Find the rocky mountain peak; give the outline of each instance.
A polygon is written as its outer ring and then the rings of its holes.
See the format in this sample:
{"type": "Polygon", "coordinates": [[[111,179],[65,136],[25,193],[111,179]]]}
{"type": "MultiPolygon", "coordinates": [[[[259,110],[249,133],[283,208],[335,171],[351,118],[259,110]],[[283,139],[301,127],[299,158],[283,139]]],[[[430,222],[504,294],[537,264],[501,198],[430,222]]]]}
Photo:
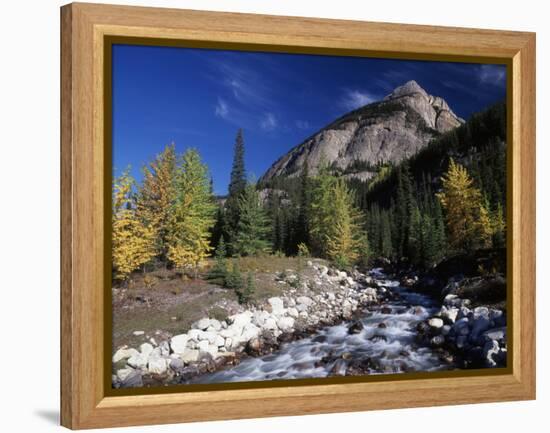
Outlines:
{"type": "Polygon", "coordinates": [[[307,161],[311,173],[314,175],[323,160],[346,176],[366,180],[375,175],[375,170],[364,167],[372,167],[381,162],[389,162],[396,163],[411,156],[440,134],[455,128],[464,122],[450,108],[446,101],[440,97],[431,95],[415,81],[411,80],[396,88],[382,100],[363,106],[344,115],[323,128],[287,153],[272,165],[259,181],[265,181],[280,176],[294,177],[298,175],[307,161]]]}
{"type": "Polygon", "coordinates": [[[415,94],[419,94],[426,98],[430,98],[428,94],[415,80],[411,80],[396,88],[388,95],[383,100],[389,100],[394,99],[405,96],[409,96],[415,94]]]}

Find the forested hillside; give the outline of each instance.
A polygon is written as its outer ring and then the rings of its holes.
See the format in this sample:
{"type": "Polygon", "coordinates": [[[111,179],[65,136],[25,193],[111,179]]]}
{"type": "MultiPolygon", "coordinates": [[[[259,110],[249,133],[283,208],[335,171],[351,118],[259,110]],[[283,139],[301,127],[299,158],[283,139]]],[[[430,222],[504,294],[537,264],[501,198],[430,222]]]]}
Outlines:
{"type": "MultiPolygon", "coordinates": [[[[506,112],[504,103],[499,103],[471,117],[465,124],[436,138],[411,157],[396,165],[389,162],[372,164],[367,161],[356,161],[345,170],[337,170],[334,165],[328,166],[326,172],[337,178],[344,178],[354,197],[355,204],[363,211],[361,217],[368,235],[368,258],[386,257],[393,260],[405,258],[418,265],[431,266],[450,254],[470,251],[481,248],[502,247],[505,242],[506,172],[506,112]],[[367,169],[376,173],[370,180],[363,181],[345,176],[355,169],[367,169]]],[[[300,234],[302,223],[308,217],[300,214],[308,197],[308,184],[316,180],[309,178],[307,165],[299,177],[276,177],[260,185],[268,192],[268,208],[273,209],[274,233],[274,245],[278,249],[292,255],[297,249],[296,239],[300,234]]]]}
{"type": "Polygon", "coordinates": [[[372,254],[396,258],[406,256],[414,262],[425,265],[433,264],[450,253],[490,247],[503,247],[505,240],[506,176],[506,113],[504,103],[499,103],[483,112],[475,115],[463,125],[434,140],[411,158],[396,166],[386,167],[378,172],[378,176],[367,183],[353,182],[361,208],[366,211],[370,236],[372,254]]]}

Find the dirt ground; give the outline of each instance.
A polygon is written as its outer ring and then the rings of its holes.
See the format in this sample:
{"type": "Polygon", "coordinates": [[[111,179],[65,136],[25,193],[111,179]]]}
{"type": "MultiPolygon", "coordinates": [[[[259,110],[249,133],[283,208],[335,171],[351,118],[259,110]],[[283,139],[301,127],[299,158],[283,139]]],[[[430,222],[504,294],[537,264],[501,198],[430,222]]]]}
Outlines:
{"type": "MultiPolygon", "coordinates": [[[[236,294],[231,290],[212,283],[204,278],[213,261],[209,260],[200,271],[197,278],[162,268],[150,272],[134,274],[128,282],[123,285],[114,285],[112,290],[113,314],[113,350],[125,345],[136,347],[152,338],[158,342],[172,335],[186,332],[194,321],[206,316],[223,320],[229,315],[236,313],[239,309],[236,294]],[[143,331],[142,335],[134,335],[134,331],[143,331]]],[[[288,284],[279,282],[277,277],[284,273],[299,273],[305,280],[314,271],[307,267],[306,258],[267,256],[233,259],[238,261],[239,267],[244,277],[249,271],[253,272],[256,288],[252,302],[261,303],[270,297],[281,295],[284,289],[289,289],[288,284]]]]}

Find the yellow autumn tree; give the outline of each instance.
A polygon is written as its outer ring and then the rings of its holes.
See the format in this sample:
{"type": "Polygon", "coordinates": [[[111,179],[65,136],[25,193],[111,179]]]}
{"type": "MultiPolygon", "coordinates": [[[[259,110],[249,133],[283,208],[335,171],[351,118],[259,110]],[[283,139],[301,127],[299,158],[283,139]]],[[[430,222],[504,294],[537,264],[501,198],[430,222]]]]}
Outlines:
{"type": "Polygon", "coordinates": [[[493,226],[493,222],[488,201],[486,199],[481,201],[478,211],[477,231],[478,233],[478,242],[477,246],[481,248],[487,248],[492,246],[493,226]]]}
{"type": "Polygon", "coordinates": [[[346,267],[357,262],[361,255],[367,253],[361,249],[365,245],[366,235],[360,224],[361,214],[355,206],[353,194],[347,186],[343,179],[337,179],[332,186],[330,195],[332,199],[328,209],[328,224],[325,235],[327,254],[328,258],[332,260],[340,267],[346,267]]]}
{"type": "Polygon", "coordinates": [[[492,223],[493,243],[495,247],[504,247],[505,245],[506,237],[505,239],[506,225],[502,206],[499,202],[492,216],[492,223]]]}
{"type": "Polygon", "coordinates": [[[188,149],[183,156],[177,172],[176,189],[176,196],[169,236],[168,258],[177,268],[193,268],[196,276],[199,265],[209,254],[211,250],[210,241],[210,234],[215,221],[216,205],[211,190],[207,167],[202,162],[196,149],[188,149]]]}
{"type": "Polygon", "coordinates": [[[479,189],[474,186],[473,180],[469,175],[465,167],[457,163],[451,158],[448,170],[442,178],[443,190],[437,195],[444,209],[450,249],[457,251],[467,252],[479,248],[490,247],[492,232],[490,214],[479,189]]]}
{"type": "Polygon", "coordinates": [[[143,168],[143,178],[142,185],[139,191],[137,202],[137,208],[144,221],[155,231],[155,246],[157,253],[161,260],[166,261],[168,253],[169,243],[168,239],[171,229],[171,225],[173,221],[173,213],[176,197],[176,165],[177,161],[174,143],[164,148],[165,150],[156,156],[153,162],[143,168]]]}
{"type": "Polygon", "coordinates": [[[115,279],[126,280],[132,272],[151,260],[155,255],[155,231],[140,218],[135,206],[133,194],[134,180],[126,169],[122,175],[114,180],[113,185],[112,234],[112,262],[115,273],[115,279]]]}

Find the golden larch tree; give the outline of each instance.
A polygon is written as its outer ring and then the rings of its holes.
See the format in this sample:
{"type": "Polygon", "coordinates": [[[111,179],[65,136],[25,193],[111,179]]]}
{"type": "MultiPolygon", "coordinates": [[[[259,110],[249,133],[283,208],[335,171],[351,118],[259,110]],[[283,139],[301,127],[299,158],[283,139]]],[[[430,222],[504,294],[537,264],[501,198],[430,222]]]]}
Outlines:
{"type": "Polygon", "coordinates": [[[472,179],[465,168],[451,158],[448,170],[442,178],[443,190],[437,195],[445,212],[445,217],[448,234],[449,247],[456,251],[467,252],[478,248],[489,247],[491,243],[491,221],[488,210],[485,204],[479,189],[475,187],[472,179]]]}
{"type": "Polygon", "coordinates": [[[156,156],[153,162],[143,168],[143,178],[142,185],[138,192],[137,206],[139,213],[147,224],[156,231],[155,242],[155,246],[159,257],[165,262],[168,252],[168,239],[173,221],[173,214],[176,197],[176,165],[177,161],[174,143],[164,148],[164,150],[156,156]]]}
{"type": "Polygon", "coordinates": [[[126,280],[132,272],[148,262],[155,256],[155,230],[144,222],[138,215],[133,194],[134,180],[127,169],[122,175],[114,180],[113,185],[112,237],[112,260],[115,276],[118,280],[126,280]]]}
{"type": "Polygon", "coordinates": [[[354,263],[359,259],[362,252],[361,248],[364,244],[364,231],[360,224],[361,215],[354,203],[354,196],[343,179],[337,179],[331,189],[332,200],[329,209],[329,222],[326,233],[327,256],[339,266],[346,267],[354,263]]]}
{"type": "Polygon", "coordinates": [[[210,234],[215,221],[216,206],[210,186],[210,180],[207,167],[202,163],[198,152],[194,149],[188,149],[182,157],[181,163],[178,167],[176,186],[176,197],[169,237],[168,258],[177,268],[193,268],[196,276],[199,265],[209,254],[211,250],[210,241],[210,234]]]}

